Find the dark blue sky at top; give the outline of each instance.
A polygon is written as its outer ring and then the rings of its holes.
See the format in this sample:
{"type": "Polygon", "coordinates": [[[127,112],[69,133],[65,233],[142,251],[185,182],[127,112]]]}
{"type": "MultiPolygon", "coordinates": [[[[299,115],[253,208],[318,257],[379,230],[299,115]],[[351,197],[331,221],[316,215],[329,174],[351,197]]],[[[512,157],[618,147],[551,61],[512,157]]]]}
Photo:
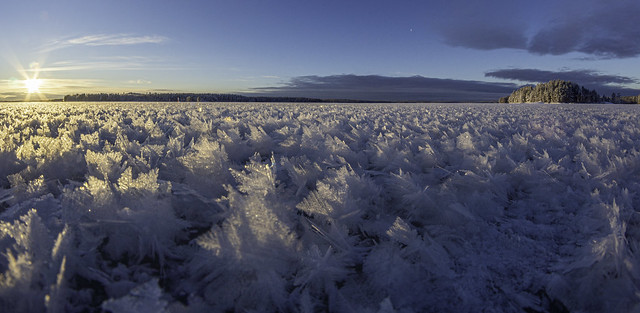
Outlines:
{"type": "Polygon", "coordinates": [[[0,97],[7,99],[20,98],[26,91],[21,81],[37,74],[42,81],[40,91],[49,97],[78,92],[170,91],[175,92],[225,92],[330,98],[353,98],[377,100],[428,100],[453,101],[490,100],[523,84],[540,82],[552,78],[569,79],[604,92],[619,90],[631,94],[640,92],[638,61],[640,54],[640,30],[636,21],[640,13],[640,2],[627,0],[508,1],[504,0],[470,2],[458,0],[418,1],[63,1],[6,1],[0,13],[0,97]]]}

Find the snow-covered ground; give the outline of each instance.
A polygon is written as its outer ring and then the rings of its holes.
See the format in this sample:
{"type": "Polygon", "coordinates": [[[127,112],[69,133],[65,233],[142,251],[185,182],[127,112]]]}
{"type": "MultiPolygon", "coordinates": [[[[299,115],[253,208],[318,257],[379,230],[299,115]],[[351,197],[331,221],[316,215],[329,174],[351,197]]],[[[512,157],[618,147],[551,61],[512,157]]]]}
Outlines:
{"type": "Polygon", "coordinates": [[[215,312],[220,311],[297,312],[640,312],[640,106],[590,105],[391,104],[265,104],[33,103],[0,105],[0,312],[73,312],[105,310],[115,312],[215,312]]]}

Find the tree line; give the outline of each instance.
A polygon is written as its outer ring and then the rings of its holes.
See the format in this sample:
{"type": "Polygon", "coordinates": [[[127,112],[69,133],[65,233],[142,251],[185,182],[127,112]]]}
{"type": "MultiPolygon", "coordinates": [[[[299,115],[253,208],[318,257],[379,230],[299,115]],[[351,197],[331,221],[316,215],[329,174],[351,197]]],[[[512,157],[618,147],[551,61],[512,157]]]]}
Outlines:
{"type": "Polygon", "coordinates": [[[588,89],[570,81],[555,80],[545,83],[541,83],[535,86],[527,85],[516,90],[509,96],[500,98],[499,103],[533,103],[537,102],[550,103],[601,103],[605,102],[618,103],[640,103],[640,96],[620,96],[620,94],[612,94],[611,96],[599,95],[597,91],[588,89]]]}
{"type": "Polygon", "coordinates": [[[235,94],[197,93],[84,93],[64,96],[63,101],[68,102],[78,101],[87,102],[99,101],[122,102],[203,102],[365,102],[365,101],[342,99],[320,99],[300,97],[276,97],[254,96],[246,96],[235,94]]]}
{"type": "Polygon", "coordinates": [[[640,104],[640,95],[636,96],[619,96],[618,94],[618,98],[620,102],[620,103],[635,104],[640,104]]]}

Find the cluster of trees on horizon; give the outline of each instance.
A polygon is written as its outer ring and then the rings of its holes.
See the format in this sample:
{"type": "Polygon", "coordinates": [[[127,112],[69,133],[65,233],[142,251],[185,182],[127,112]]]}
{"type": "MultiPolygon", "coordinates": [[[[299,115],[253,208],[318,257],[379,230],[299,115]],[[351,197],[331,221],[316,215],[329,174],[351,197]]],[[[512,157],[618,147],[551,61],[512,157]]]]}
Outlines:
{"type": "Polygon", "coordinates": [[[64,96],[63,101],[67,102],[80,101],[84,102],[101,101],[124,102],[370,102],[368,101],[341,99],[320,99],[301,97],[278,97],[256,96],[246,96],[235,94],[197,93],[130,93],[104,93],[86,94],[88,93],[68,95],[64,96]]]}
{"type": "Polygon", "coordinates": [[[499,103],[534,103],[538,102],[549,103],[613,103],[640,104],[640,95],[636,96],[624,96],[614,93],[611,96],[599,95],[597,91],[588,89],[570,81],[558,80],[554,80],[546,83],[541,83],[535,86],[527,85],[516,90],[508,96],[499,99],[499,103]]]}

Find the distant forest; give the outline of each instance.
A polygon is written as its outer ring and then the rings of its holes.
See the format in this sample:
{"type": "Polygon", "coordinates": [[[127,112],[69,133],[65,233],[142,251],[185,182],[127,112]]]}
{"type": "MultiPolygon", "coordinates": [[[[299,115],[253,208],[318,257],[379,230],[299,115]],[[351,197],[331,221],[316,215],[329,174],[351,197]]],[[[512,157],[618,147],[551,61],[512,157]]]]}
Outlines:
{"type": "Polygon", "coordinates": [[[498,99],[500,103],[534,103],[538,102],[549,103],[602,103],[606,102],[617,103],[640,104],[640,95],[636,96],[622,96],[614,93],[610,96],[600,95],[595,90],[591,90],[569,81],[558,80],[554,80],[546,83],[541,83],[535,86],[525,86],[514,91],[510,96],[498,99]]]}
{"type": "Polygon", "coordinates": [[[194,93],[102,93],[88,94],[85,93],[81,94],[67,95],[62,99],[66,102],[81,101],[85,102],[94,101],[105,101],[120,102],[124,101],[139,102],[352,102],[371,102],[367,101],[340,99],[319,99],[299,97],[274,97],[252,96],[246,96],[234,94],[194,93]]]}

